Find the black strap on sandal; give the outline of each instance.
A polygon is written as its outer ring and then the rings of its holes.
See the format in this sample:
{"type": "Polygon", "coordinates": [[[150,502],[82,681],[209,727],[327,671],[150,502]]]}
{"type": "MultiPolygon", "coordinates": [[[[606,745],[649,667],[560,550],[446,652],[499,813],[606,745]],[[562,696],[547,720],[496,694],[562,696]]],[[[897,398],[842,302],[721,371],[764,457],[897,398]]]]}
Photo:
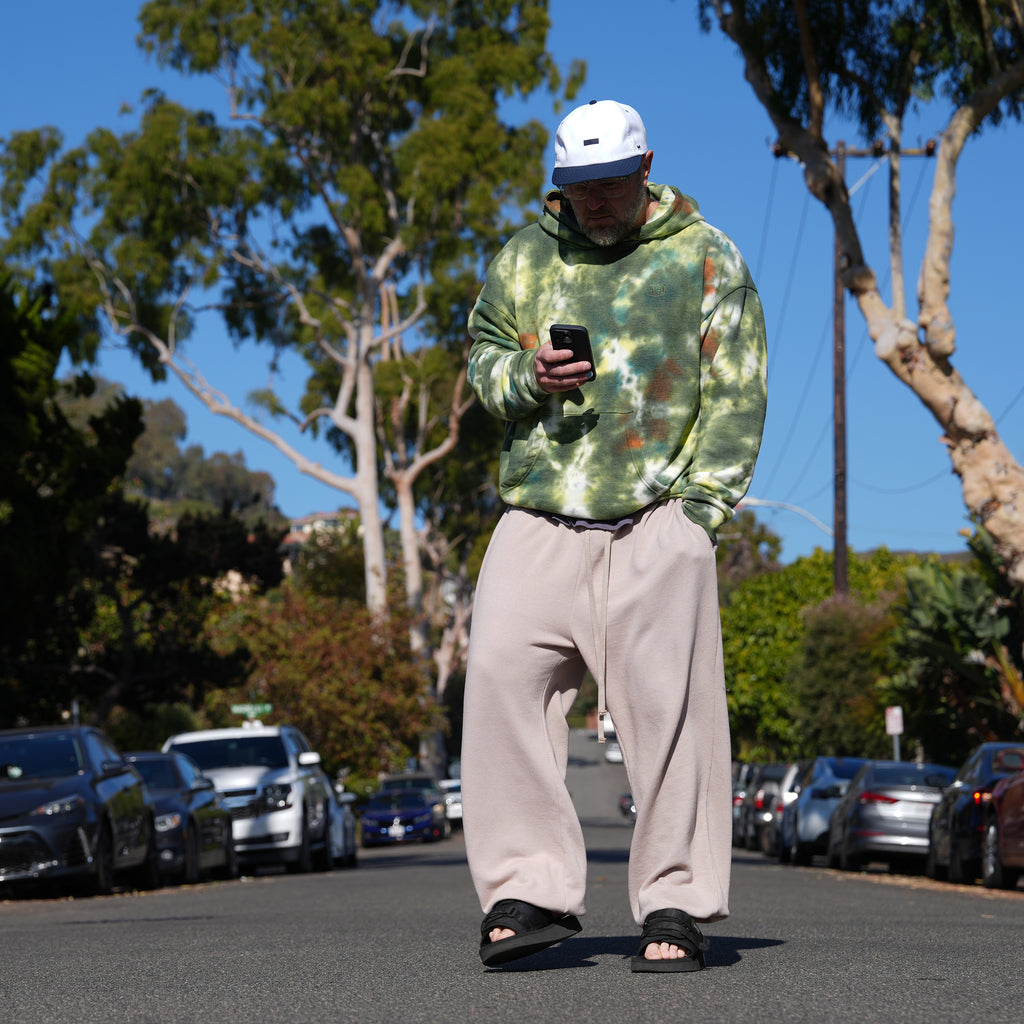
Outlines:
{"type": "Polygon", "coordinates": [[[705,952],[709,947],[709,943],[691,916],[681,909],[669,908],[650,913],[645,920],[637,953],[632,962],[633,970],[698,970],[706,967],[705,952]],[[648,946],[653,943],[669,943],[687,951],[687,957],[673,960],[646,960],[645,955],[648,946]]]}
{"type": "Polygon", "coordinates": [[[499,901],[483,919],[481,926],[481,935],[483,939],[489,939],[489,934],[494,928],[509,929],[519,934],[537,931],[551,924],[555,916],[548,911],[527,902],[510,899],[499,901]]]}
{"type": "Polygon", "coordinates": [[[558,915],[529,903],[517,900],[501,900],[484,917],[481,927],[480,957],[486,966],[495,966],[524,957],[558,943],[580,931],[581,926],[577,918],[571,915],[558,915]],[[510,937],[494,941],[490,940],[490,932],[495,928],[512,930],[515,934],[510,937]]]}

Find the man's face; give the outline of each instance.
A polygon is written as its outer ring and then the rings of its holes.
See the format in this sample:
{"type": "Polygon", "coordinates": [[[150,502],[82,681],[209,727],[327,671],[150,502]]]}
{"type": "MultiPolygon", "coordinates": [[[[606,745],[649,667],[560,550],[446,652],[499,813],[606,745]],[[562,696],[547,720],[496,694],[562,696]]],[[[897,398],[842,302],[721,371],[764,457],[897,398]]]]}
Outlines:
{"type": "Polygon", "coordinates": [[[563,188],[583,233],[593,243],[600,246],[612,246],[635,235],[646,219],[648,200],[646,189],[653,152],[648,151],[638,171],[624,179],[615,178],[595,180],[563,188]],[[578,194],[582,198],[572,198],[578,194]]]}

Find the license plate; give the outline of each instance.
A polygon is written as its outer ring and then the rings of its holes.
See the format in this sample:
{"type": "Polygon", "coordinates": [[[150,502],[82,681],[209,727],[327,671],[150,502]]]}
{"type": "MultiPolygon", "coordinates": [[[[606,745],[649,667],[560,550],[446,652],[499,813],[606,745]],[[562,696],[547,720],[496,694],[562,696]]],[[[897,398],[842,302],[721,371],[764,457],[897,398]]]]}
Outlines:
{"type": "Polygon", "coordinates": [[[389,835],[394,838],[402,838],[405,834],[405,827],[399,824],[395,824],[389,827],[388,832],[389,835]]]}

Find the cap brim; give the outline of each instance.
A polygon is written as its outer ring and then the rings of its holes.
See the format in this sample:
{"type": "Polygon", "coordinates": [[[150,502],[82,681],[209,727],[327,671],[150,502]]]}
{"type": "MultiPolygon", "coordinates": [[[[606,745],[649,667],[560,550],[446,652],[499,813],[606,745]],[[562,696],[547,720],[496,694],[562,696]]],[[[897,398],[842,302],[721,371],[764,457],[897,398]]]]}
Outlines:
{"type": "Polygon", "coordinates": [[[552,174],[552,183],[558,186],[596,179],[625,176],[635,173],[641,165],[643,158],[643,153],[620,160],[604,163],[578,166],[555,168],[552,174]]]}

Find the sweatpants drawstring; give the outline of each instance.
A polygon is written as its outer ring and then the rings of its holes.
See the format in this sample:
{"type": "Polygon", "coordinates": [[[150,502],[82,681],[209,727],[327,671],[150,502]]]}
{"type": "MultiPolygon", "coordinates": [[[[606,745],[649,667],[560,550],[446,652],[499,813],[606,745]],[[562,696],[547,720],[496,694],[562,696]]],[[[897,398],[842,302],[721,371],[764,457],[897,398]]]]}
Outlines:
{"type": "Polygon", "coordinates": [[[607,614],[610,583],[610,554],[612,531],[586,529],[585,534],[585,549],[587,564],[588,593],[595,652],[595,663],[594,672],[598,694],[598,718],[597,741],[604,744],[608,714],[606,696],[607,641],[607,614]],[[604,574],[602,600],[599,614],[594,582],[596,572],[591,568],[592,562],[591,539],[595,532],[604,536],[604,574]]]}

